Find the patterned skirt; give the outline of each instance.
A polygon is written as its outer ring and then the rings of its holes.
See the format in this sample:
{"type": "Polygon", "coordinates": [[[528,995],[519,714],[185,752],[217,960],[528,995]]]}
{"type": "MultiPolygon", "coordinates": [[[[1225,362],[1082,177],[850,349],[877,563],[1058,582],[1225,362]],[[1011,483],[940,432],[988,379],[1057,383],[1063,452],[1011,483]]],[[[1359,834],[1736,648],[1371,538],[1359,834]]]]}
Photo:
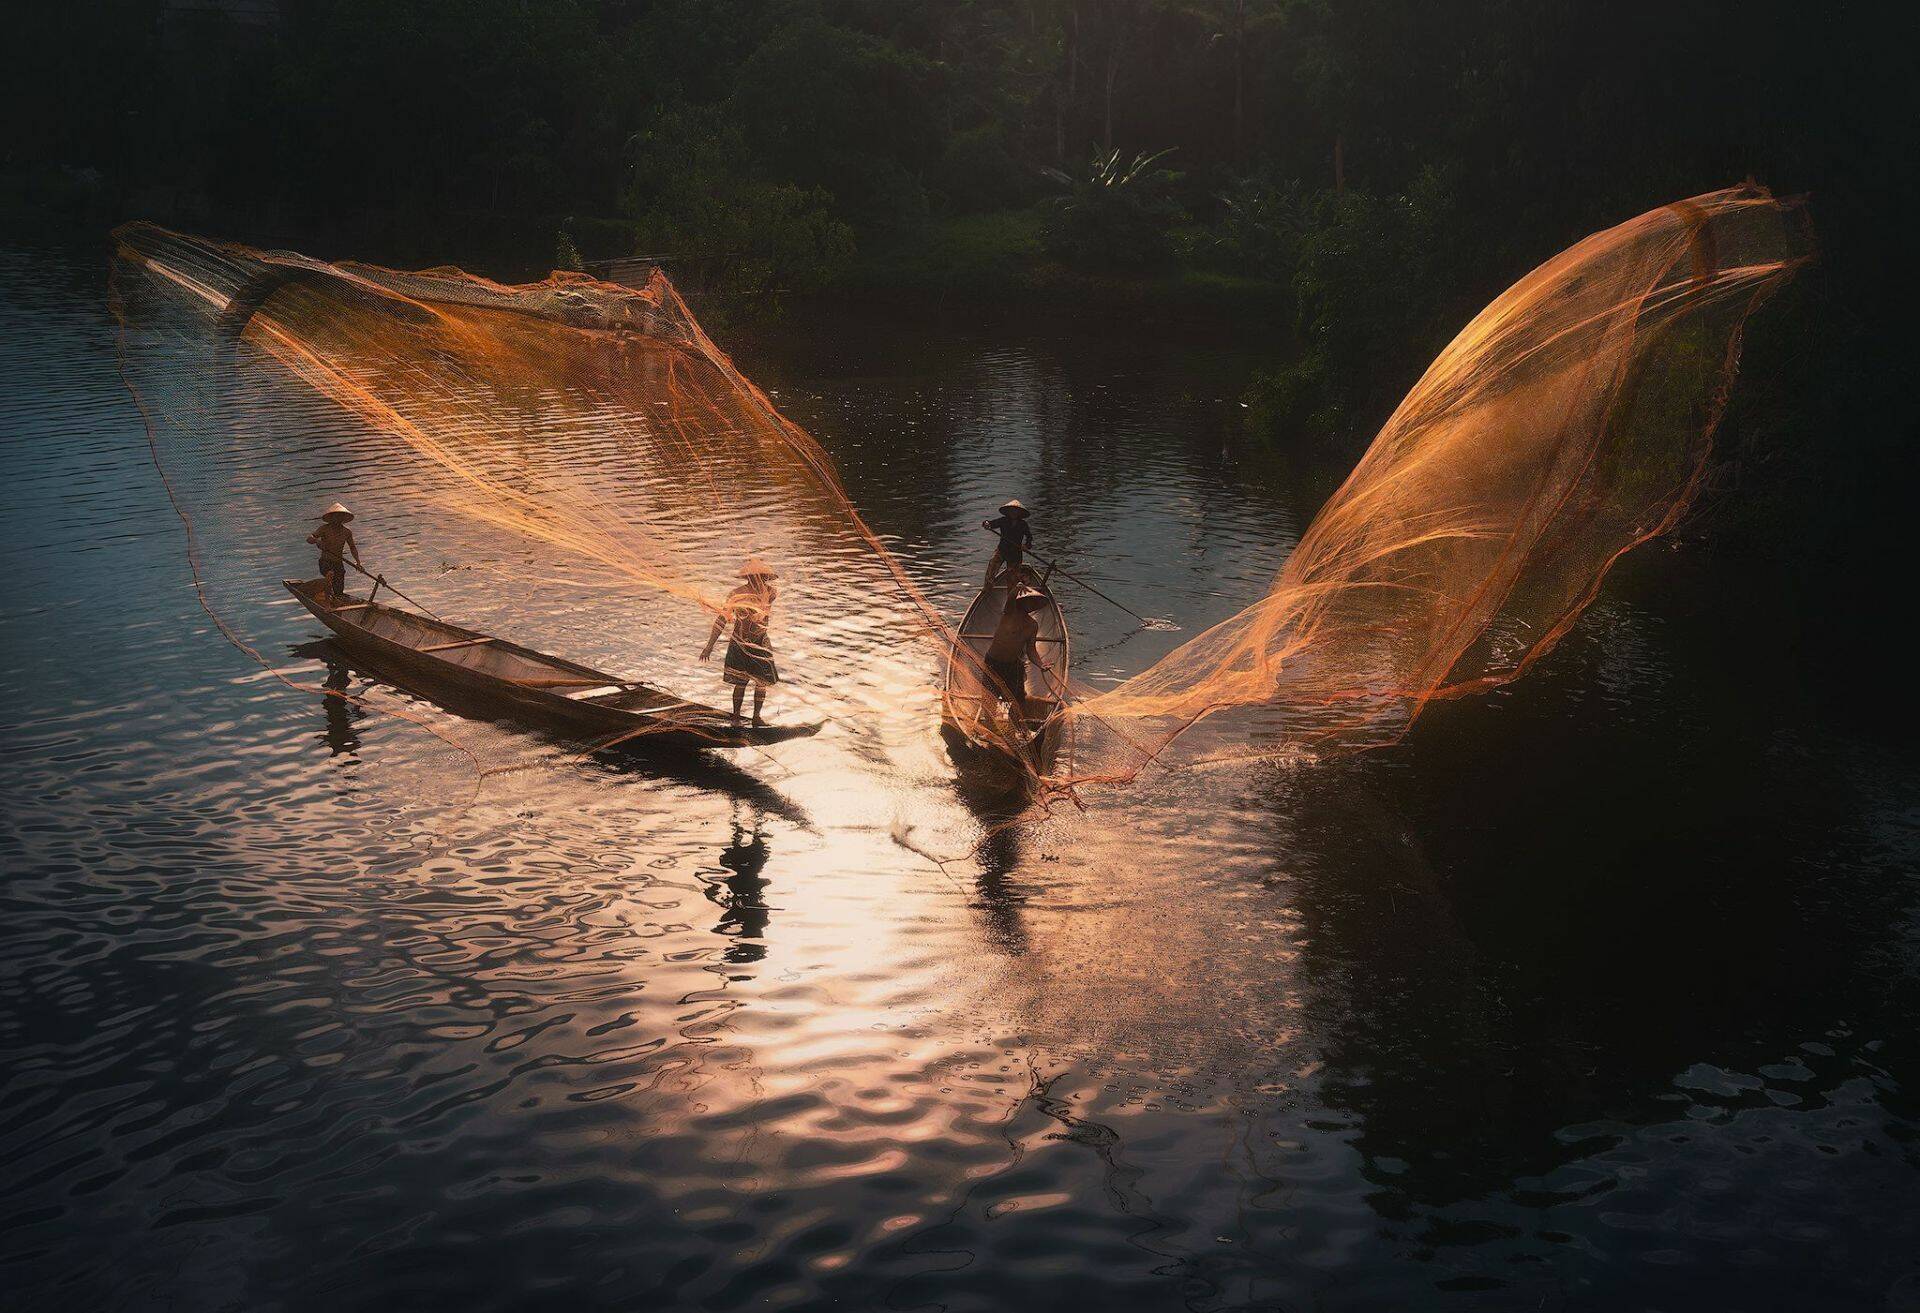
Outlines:
{"type": "Polygon", "coordinates": [[[730,641],[724,658],[723,677],[727,683],[737,685],[751,684],[764,688],[778,683],[780,677],[772,652],[767,646],[735,637],[730,641]]]}

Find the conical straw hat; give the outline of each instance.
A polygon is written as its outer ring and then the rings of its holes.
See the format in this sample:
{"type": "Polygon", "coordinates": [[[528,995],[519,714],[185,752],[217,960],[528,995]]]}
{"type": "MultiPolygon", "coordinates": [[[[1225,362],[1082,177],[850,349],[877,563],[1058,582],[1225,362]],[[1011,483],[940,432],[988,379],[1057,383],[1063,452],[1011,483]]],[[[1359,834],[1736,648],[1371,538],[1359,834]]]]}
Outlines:
{"type": "Polygon", "coordinates": [[[739,570],[740,577],[747,578],[762,576],[769,578],[777,578],[777,572],[761,558],[752,557],[739,570]]]}
{"type": "Polygon", "coordinates": [[[345,520],[353,520],[354,513],[337,501],[324,511],[321,518],[325,519],[337,516],[341,517],[345,520]]]}
{"type": "Polygon", "coordinates": [[[999,508],[1002,514],[1015,514],[1025,518],[1031,514],[1018,499],[1010,499],[999,508]]]}

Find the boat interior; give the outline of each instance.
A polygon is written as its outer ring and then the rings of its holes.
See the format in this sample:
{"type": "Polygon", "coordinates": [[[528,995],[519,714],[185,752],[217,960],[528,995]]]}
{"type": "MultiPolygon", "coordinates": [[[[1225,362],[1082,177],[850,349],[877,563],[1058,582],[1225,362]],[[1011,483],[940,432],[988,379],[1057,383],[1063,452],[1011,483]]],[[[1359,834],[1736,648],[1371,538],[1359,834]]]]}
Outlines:
{"type": "Polygon", "coordinates": [[[544,690],[575,700],[631,711],[656,711],[689,705],[659,690],[575,663],[378,603],[350,597],[337,606],[318,600],[317,581],[309,581],[302,590],[330,615],[374,636],[436,659],[527,688],[544,690]]]}
{"type": "MultiPolygon", "coordinates": [[[[1062,614],[1056,601],[1037,612],[1039,632],[1034,643],[1044,661],[1027,660],[1027,725],[1030,731],[1039,729],[1058,708],[1065,689],[1067,641],[1062,614]]],[[[996,717],[1000,691],[990,687],[980,663],[955,660],[951,666],[948,687],[950,710],[957,719],[987,720],[996,717]]],[[[983,659],[1005,614],[1010,592],[1009,584],[1002,581],[982,591],[964,617],[959,637],[962,643],[983,659]]],[[[1044,581],[1029,568],[1023,568],[1023,581],[1044,588],[1044,581]]]]}

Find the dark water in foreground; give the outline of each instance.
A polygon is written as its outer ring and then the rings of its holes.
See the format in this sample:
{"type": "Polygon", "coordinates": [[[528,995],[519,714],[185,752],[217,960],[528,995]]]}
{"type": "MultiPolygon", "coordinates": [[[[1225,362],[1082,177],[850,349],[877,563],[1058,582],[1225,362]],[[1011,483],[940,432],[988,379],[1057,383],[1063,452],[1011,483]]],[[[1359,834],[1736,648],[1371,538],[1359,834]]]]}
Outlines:
{"type": "MultiPolygon", "coordinates": [[[[1920,1168],[1911,1031],[1920,988],[1912,763],[1828,728],[1773,640],[1783,625],[1741,566],[1700,545],[1639,553],[1540,673],[1497,696],[1441,709],[1400,748],[1341,763],[1165,778],[1035,827],[994,833],[957,793],[930,724],[898,746],[898,770],[858,768],[834,735],[735,763],[587,762],[527,739],[541,767],[489,780],[469,805],[439,745],[408,724],[288,694],[219,639],[199,609],[136,414],[120,386],[93,253],[0,253],[0,721],[0,1301],[8,1308],[375,1308],[1920,1309],[1920,1168]]],[[[1010,486],[1050,509],[1042,533],[1109,591],[1194,628],[1251,598],[1343,470],[1246,447],[1233,420],[1253,348],[1147,325],[938,327],[898,318],[751,342],[740,362],[838,454],[855,497],[939,598],[957,610],[977,570],[977,514],[1010,486]]],[[[1083,678],[1124,676],[1171,642],[1070,593],[1083,678]]],[[[318,626],[272,595],[303,549],[259,563],[258,609],[288,667],[324,673],[318,626]]],[[[525,641],[566,633],[565,607],[516,607],[471,572],[434,581],[439,610],[505,608],[525,641]]]]}

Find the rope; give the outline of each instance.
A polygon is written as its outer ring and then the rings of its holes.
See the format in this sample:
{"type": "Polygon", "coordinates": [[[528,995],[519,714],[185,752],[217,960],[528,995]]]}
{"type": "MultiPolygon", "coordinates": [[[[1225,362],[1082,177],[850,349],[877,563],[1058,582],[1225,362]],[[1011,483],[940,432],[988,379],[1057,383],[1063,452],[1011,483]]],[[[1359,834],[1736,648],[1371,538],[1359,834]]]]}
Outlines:
{"type": "Polygon", "coordinates": [[[366,577],[374,580],[378,584],[385,587],[391,592],[419,608],[432,618],[443,623],[448,623],[424,604],[414,599],[385,579],[384,575],[369,572],[356,561],[348,561],[343,557],[342,562],[366,577]]]}
{"type": "MultiPolygon", "coordinates": [[[[1029,552],[1033,559],[1052,572],[1057,572],[1091,593],[1136,619],[1146,628],[1166,631],[1177,630],[1181,627],[1171,620],[1144,616],[1060,566],[1054,561],[1029,552]]],[[[993,533],[982,526],[984,532],[993,533]]]]}

